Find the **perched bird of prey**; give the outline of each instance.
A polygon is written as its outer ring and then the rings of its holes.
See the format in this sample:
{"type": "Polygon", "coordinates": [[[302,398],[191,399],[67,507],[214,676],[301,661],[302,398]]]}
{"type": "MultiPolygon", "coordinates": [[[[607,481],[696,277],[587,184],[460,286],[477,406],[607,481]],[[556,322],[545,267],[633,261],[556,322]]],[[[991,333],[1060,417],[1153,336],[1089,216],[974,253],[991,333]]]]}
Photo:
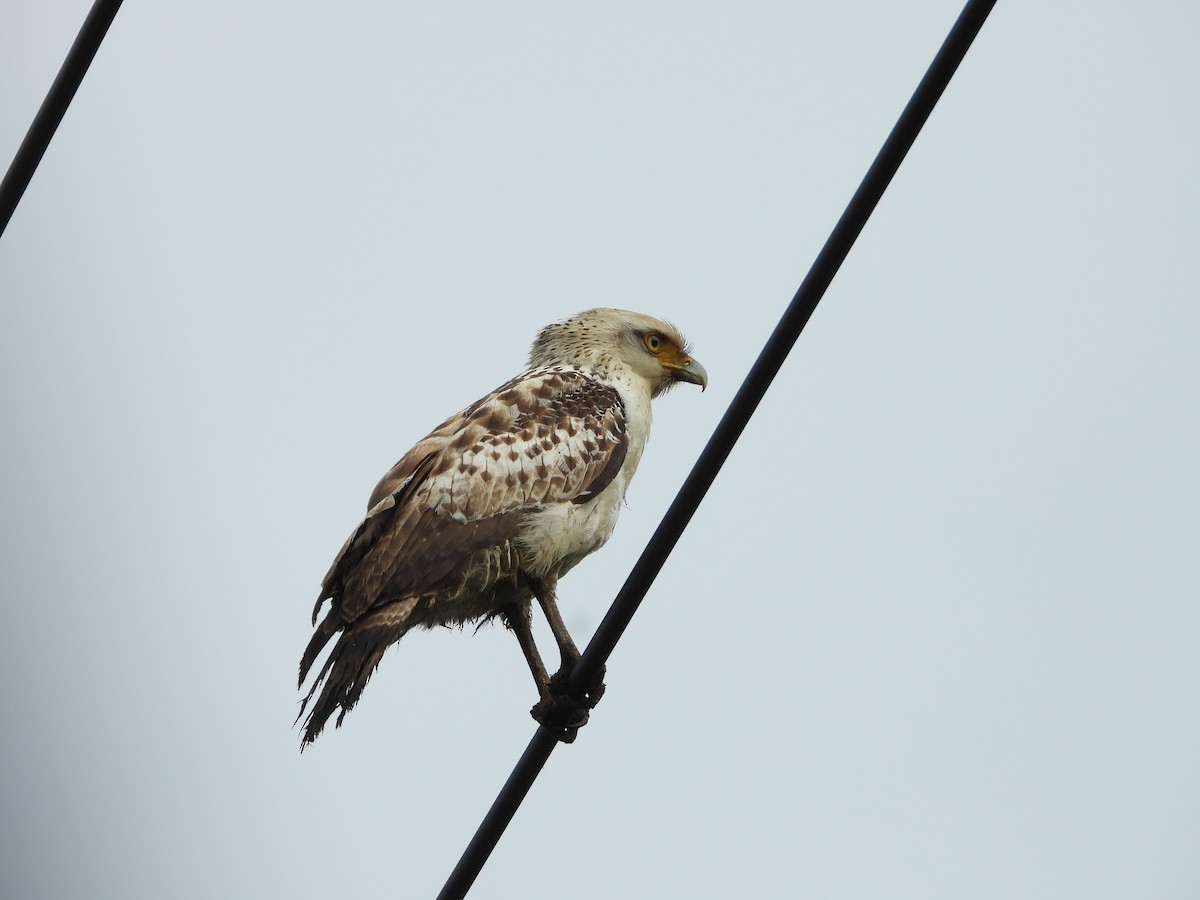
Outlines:
{"type": "Polygon", "coordinates": [[[527,370],[438,426],[399,460],[374,489],[365,518],[346,542],[325,578],[313,614],[314,633],[300,661],[300,687],[328,642],[337,639],[303,702],[297,721],[304,716],[302,747],[315,740],[336,710],[338,726],[357,701],[386,649],[413,628],[463,624],[498,617],[515,633],[537,685],[539,700],[530,712],[562,740],[571,741],[604,688],[601,682],[591,685],[582,699],[567,696],[566,681],[580,655],[555,604],[558,579],[608,540],[650,431],[652,400],[680,381],[706,386],[708,377],[675,328],[647,315],[614,309],[592,309],[544,328],[534,340],[527,370]],[[550,678],[531,634],[531,604],[537,598],[559,647],[560,669],[550,678]],[[317,626],[324,602],[331,606],[317,626]]]}

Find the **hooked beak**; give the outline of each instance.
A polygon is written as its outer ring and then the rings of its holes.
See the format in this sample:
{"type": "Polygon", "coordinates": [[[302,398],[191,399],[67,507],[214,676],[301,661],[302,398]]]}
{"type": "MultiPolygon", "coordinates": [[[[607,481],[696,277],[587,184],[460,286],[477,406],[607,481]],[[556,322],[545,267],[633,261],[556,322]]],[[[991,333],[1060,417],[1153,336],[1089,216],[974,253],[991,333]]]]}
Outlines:
{"type": "Polygon", "coordinates": [[[689,359],[687,365],[680,368],[671,369],[672,376],[675,380],[700,385],[702,393],[707,386],[708,382],[707,373],[703,366],[695,359],[689,359]]]}

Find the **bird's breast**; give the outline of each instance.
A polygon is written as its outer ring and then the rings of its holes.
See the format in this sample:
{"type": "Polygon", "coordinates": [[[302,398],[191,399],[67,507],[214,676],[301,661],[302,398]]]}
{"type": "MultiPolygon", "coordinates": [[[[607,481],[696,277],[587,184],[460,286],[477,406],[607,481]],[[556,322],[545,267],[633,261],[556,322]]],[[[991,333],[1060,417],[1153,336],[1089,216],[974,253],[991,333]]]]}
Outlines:
{"type": "Polygon", "coordinates": [[[594,499],[581,504],[569,503],[557,504],[530,513],[526,520],[518,537],[523,568],[542,577],[549,574],[561,575],[582,559],[602,546],[611,536],[618,517],[624,484],[612,484],[594,499]]]}

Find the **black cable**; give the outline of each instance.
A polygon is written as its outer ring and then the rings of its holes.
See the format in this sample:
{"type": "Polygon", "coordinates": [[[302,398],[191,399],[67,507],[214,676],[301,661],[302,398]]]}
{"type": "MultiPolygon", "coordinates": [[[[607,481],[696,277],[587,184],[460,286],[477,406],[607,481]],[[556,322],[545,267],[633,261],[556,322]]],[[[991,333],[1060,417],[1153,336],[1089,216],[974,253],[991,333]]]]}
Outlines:
{"type": "Polygon", "coordinates": [[[110,26],[121,4],[121,0],[96,0],[11,164],[0,187],[0,236],[2,236],[11,218],[110,26]]]}
{"type": "MultiPolygon", "coordinates": [[[[594,635],[570,679],[571,692],[578,696],[597,676],[706,493],[868,219],[995,4],[996,0],[969,0],[923,78],[725,414],[594,635]]],[[[546,729],[540,726],[442,889],[438,900],[463,899],[553,750],[557,739],[546,729]]]]}

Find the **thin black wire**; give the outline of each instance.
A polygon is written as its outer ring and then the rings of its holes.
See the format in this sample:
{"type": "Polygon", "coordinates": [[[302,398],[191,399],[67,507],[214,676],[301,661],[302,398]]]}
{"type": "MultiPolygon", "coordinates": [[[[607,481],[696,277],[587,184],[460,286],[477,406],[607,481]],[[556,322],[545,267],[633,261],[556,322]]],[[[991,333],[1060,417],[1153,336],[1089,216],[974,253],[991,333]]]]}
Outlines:
{"type": "MultiPolygon", "coordinates": [[[[570,688],[577,696],[597,676],[782,365],[995,4],[996,0],[969,0],[923,78],[725,414],[603,620],[571,676],[570,688]]],[[[469,890],[557,743],[553,733],[540,726],[439,894],[437,900],[461,900],[469,890]]]]}
{"type": "Polygon", "coordinates": [[[96,0],[13,160],[0,186],[0,236],[2,236],[62,119],[121,5],[121,0],[96,0]]]}

